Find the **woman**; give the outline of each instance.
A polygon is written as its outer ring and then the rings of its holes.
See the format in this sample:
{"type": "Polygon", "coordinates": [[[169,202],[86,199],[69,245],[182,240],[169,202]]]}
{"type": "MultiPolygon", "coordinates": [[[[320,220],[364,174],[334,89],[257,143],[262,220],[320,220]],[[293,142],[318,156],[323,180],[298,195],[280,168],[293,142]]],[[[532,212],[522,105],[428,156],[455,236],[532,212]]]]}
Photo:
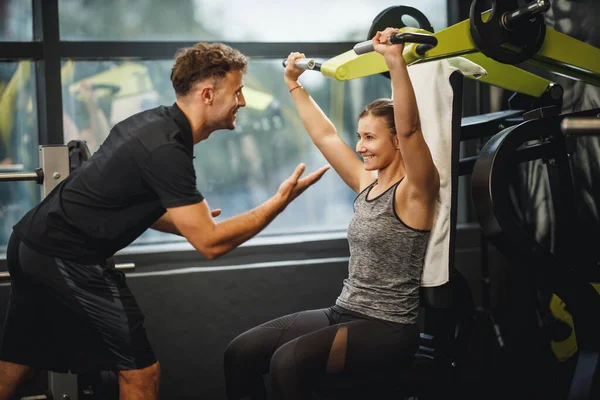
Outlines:
{"type": "MultiPolygon", "coordinates": [[[[312,140],[339,175],[358,195],[354,203],[355,214],[348,228],[350,250],[349,273],[335,305],[325,309],[304,311],[278,318],[241,334],[230,343],[225,354],[225,373],[228,399],[265,399],[262,375],[270,371],[273,399],[307,399],[311,393],[339,380],[354,381],[366,373],[394,377],[399,366],[407,365],[418,348],[419,334],[417,323],[421,273],[430,230],[433,225],[436,200],[439,190],[439,175],[421,131],[416,101],[402,53],[404,45],[389,45],[389,37],[399,30],[388,28],[373,37],[374,50],[384,56],[389,69],[393,90],[393,99],[378,99],[366,106],[359,118],[356,151],[362,159],[345,143],[327,117],[297,81],[302,72],[293,65],[303,54],[293,53],[288,57],[284,77],[303,123],[312,140]]],[[[387,390],[379,384],[372,384],[371,391],[387,390]]]]}

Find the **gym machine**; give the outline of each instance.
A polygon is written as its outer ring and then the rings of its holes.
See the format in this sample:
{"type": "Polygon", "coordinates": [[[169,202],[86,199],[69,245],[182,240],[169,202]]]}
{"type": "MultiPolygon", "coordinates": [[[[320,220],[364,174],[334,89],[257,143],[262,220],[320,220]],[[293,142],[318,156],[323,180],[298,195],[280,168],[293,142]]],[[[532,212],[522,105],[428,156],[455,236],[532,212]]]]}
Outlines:
{"type": "MultiPolygon", "coordinates": [[[[600,395],[600,322],[597,317],[597,311],[600,307],[600,275],[597,271],[597,262],[592,262],[584,257],[586,247],[591,241],[577,224],[578,218],[569,159],[576,150],[568,144],[569,136],[591,135],[600,136],[599,108],[579,112],[527,120],[521,124],[505,129],[490,139],[482,149],[473,169],[471,190],[475,209],[482,230],[492,243],[540,287],[567,304],[568,311],[551,309],[553,313],[562,313],[561,319],[571,328],[571,334],[563,340],[573,349],[571,357],[577,357],[577,363],[568,390],[568,399],[592,399],[600,395]],[[552,198],[557,229],[561,234],[560,247],[552,252],[537,241],[525,230],[517,217],[510,196],[510,181],[508,171],[514,170],[516,162],[544,159],[553,191],[552,198]],[[539,152],[519,161],[516,157],[517,148],[537,146],[539,152]]],[[[552,329],[552,323],[545,322],[547,329],[552,329]]]]}

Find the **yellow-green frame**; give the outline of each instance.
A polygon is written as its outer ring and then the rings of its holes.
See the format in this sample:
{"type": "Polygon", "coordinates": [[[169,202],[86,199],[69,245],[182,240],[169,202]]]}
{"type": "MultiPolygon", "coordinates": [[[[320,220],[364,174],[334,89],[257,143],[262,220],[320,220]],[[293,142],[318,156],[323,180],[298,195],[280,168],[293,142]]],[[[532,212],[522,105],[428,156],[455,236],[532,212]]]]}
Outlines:
{"type": "MultiPolygon", "coordinates": [[[[470,60],[481,66],[488,72],[487,76],[477,78],[482,81],[502,88],[540,98],[553,82],[515,66],[498,62],[486,56],[479,51],[470,34],[470,22],[468,19],[435,33],[413,28],[405,28],[401,30],[431,34],[437,38],[438,45],[423,55],[416,54],[416,44],[407,44],[403,53],[407,65],[460,56],[470,60]]],[[[582,81],[600,87],[600,49],[554,30],[546,26],[546,34],[542,46],[532,58],[526,61],[521,65],[531,65],[573,79],[582,81]]],[[[357,55],[352,49],[324,62],[321,66],[321,72],[326,76],[339,80],[349,80],[385,72],[389,70],[382,56],[375,52],[357,55]]],[[[484,19],[490,14],[489,10],[481,15],[484,19]]]]}

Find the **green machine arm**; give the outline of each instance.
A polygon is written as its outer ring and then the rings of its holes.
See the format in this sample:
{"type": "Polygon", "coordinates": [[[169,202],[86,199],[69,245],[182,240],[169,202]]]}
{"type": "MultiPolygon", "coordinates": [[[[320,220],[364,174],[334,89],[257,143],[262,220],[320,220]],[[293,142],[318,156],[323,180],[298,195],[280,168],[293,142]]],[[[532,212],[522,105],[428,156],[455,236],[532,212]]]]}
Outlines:
{"type": "MultiPolygon", "coordinates": [[[[482,54],[473,40],[470,31],[470,22],[468,19],[433,34],[424,30],[413,28],[401,28],[402,31],[426,33],[437,38],[438,45],[421,55],[416,52],[417,44],[407,43],[404,52],[404,57],[407,65],[461,56],[481,66],[488,72],[487,76],[477,77],[481,81],[512,91],[538,97],[551,88],[553,82],[513,65],[499,62],[482,54]]],[[[542,47],[533,56],[522,64],[536,66],[557,74],[595,85],[600,87],[600,49],[558,32],[547,27],[542,47]]],[[[357,55],[353,49],[326,61],[321,66],[321,72],[326,76],[339,80],[349,80],[385,72],[389,70],[382,56],[375,52],[357,55]]],[[[491,11],[482,14],[482,19],[486,18],[491,11]]]]}

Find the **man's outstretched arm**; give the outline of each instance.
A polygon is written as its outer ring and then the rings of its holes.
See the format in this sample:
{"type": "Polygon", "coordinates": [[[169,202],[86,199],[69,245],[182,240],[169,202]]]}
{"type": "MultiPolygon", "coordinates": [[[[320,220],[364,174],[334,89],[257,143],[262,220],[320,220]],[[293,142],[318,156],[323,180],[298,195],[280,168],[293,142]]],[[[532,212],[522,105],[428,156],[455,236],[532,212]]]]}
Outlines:
{"type": "MultiPolygon", "coordinates": [[[[173,222],[171,216],[167,210],[150,228],[161,232],[175,234],[181,236],[181,234],[173,222]]],[[[214,209],[210,211],[213,218],[215,218],[221,214],[221,209],[214,209]]]]}
{"type": "Polygon", "coordinates": [[[318,181],[329,168],[328,164],[302,179],[299,179],[305,169],[304,164],[300,164],[291,176],[281,184],[277,193],[271,198],[257,207],[246,212],[217,223],[213,218],[210,210],[206,201],[191,205],[169,208],[168,213],[169,217],[177,231],[188,240],[197,251],[209,259],[214,259],[234,249],[260,232],[297,197],[309,187],[318,181]]]}

